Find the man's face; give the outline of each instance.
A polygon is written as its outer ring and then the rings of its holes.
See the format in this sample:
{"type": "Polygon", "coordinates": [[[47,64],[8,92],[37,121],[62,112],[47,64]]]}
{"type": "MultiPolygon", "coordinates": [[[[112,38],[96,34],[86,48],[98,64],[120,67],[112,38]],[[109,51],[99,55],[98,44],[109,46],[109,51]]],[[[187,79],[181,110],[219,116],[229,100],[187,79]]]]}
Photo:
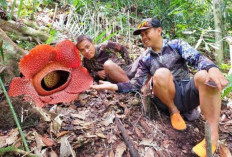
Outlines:
{"type": "Polygon", "coordinates": [[[156,47],[156,45],[157,41],[161,39],[161,34],[162,30],[161,27],[155,28],[151,27],[153,28],[149,28],[145,30],[142,30],[141,32],[142,42],[143,42],[145,47],[156,47]]]}
{"type": "Polygon", "coordinates": [[[78,44],[76,45],[78,50],[79,50],[84,57],[88,59],[92,59],[94,57],[95,53],[95,45],[91,42],[88,40],[84,40],[82,41],[78,44]]]}

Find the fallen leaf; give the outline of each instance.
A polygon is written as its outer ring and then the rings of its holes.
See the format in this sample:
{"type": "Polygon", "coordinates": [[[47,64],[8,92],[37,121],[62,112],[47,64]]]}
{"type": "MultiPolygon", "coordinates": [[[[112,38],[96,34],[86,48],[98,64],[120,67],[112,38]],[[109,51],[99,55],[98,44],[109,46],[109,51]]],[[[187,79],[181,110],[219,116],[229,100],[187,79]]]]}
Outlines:
{"type": "Polygon", "coordinates": [[[7,146],[6,140],[7,138],[7,136],[0,136],[0,148],[7,146]]]}
{"type": "Polygon", "coordinates": [[[10,131],[10,136],[9,134],[6,140],[6,144],[9,145],[13,144],[18,138],[19,133],[17,128],[15,129],[14,129],[10,131]]]}
{"type": "Polygon", "coordinates": [[[72,121],[72,124],[75,125],[80,125],[86,123],[84,121],[77,119],[76,119],[72,121]]]}
{"type": "Polygon", "coordinates": [[[227,146],[221,145],[219,147],[220,156],[223,157],[231,157],[232,156],[227,146]]]}
{"type": "Polygon", "coordinates": [[[115,157],[113,150],[111,150],[109,154],[109,157],[115,157]]]}
{"type": "Polygon", "coordinates": [[[45,145],[50,147],[54,145],[54,141],[51,139],[46,137],[42,137],[42,140],[45,145]]]}
{"type": "Polygon", "coordinates": [[[153,141],[153,138],[148,138],[150,139],[144,138],[143,138],[141,142],[140,141],[139,145],[150,146],[153,141]]]}
{"type": "Polygon", "coordinates": [[[63,131],[57,134],[57,138],[58,138],[65,135],[69,133],[71,131],[63,131]]]}
{"type": "Polygon", "coordinates": [[[104,134],[100,133],[96,133],[97,136],[102,138],[106,138],[106,136],[104,134]]]}
{"type": "Polygon", "coordinates": [[[108,143],[114,143],[116,141],[117,137],[114,135],[112,134],[106,137],[108,137],[107,140],[108,138],[108,143]]]}
{"type": "Polygon", "coordinates": [[[55,151],[51,150],[50,154],[49,152],[49,157],[58,157],[58,156],[55,151]]]}
{"type": "Polygon", "coordinates": [[[86,116],[88,111],[81,111],[77,114],[71,114],[71,117],[74,118],[78,118],[82,120],[85,120],[86,116]]]}
{"type": "Polygon", "coordinates": [[[115,117],[115,115],[113,111],[109,116],[105,118],[105,120],[100,123],[106,126],[109,126],[112,122],[113,124],[113,121],[115,117]]]}
{"type": "Polygon", "coordinates": [[[65,136],[61,138],[60,143],[61,143],[60,150],[60,156],[63,157],[69,157],[71,154],[72,157],[76,157],[75,151],[73,150],[68,140],[68,138],[69,137],[65,136]]]}
{"type": "Polygon", "coordinates": [[[122,157],[123,154],[126,149],[126,145],[122,142],[118,145],[117,145],[115,157],[122,157]]]}
{"type": "Polygon", "coordinates": [[[51,132],[56,133],[54,134],[58,134],[61,128],[61,125],[63,121],[60,119],[60,115],[58,115],[58,117],[57,115],[53,121],[52,120],[51,127],[51,132]]]}
{"type": "Polygon", "coordinates": [[[147,150],[145,148],[146,153],[145,151],[145,155],[143,156],[148,157],[154,157],[154,153],[153,149],[148,147],[147,150]]]}

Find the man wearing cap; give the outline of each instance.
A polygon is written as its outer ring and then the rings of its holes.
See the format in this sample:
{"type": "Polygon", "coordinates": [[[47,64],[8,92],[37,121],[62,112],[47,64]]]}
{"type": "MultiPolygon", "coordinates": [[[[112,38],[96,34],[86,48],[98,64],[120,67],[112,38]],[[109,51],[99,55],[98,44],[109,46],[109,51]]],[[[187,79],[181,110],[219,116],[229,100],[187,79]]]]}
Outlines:
{"type": "MultiPolygon", "coordinates": [[[[214,153],[216,149],[218,138],[219,140],[218,131],[218,124],[220,115],[221,101],[220,91],[229,83],[214,63],[206,57],[202,55],[196,50],[192,48],[189,44],[179,39],[169,41],[161,37],[162,31],[160,20],[148,18],[144,20],[133,33],[135,35],[141,35],[142,41],[147,48],[146,55],[140,59],[138,68],[135,77],[129,81],[124,83],[113,84],[108,82],[100,81],[101,85],[95,85],[91,87],[99,90],[103,89],[116,90],[114,91],[125,92],[140,90],[146,81],[149,75],[152,76],[149,82],[152,89],[155,104],[164,108],[167,108],[170,114],[171,124],[174,129],[181,131],[185,130],[187,127],[185,122],[180,113],[184,113],[192,110],[200,105],[202,113],[212,129],[210,130],[212,142],[212,152],[214,153]],[[189,72],[187,64],[198,70],[194,77],[190,78],[189,72]]],[[[204,157],[206,156],[206,142],[204,138],[200,143],[193,147],[192,151],[199,156],[204,157]]]]}

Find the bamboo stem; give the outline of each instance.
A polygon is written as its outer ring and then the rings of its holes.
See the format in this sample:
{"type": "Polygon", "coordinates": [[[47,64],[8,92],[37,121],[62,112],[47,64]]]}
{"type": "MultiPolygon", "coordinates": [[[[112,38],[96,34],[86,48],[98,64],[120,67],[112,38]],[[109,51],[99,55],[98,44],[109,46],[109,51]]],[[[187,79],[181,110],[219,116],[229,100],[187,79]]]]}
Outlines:
{"type": "Polygon", "coordinates": [[[1,76],[0,78],[0,84],[3,90],[9,105],[11,111],[13,115],[13,117],[16,123],[17,127],[19,130],[19,132],[21,136],[24,146],[27,152],[30,152],[29,147],[28,149],[28,144],[27,143],[24,135],[22,131],[22,128],[21,127],[18,119],[12,104],[6,90],[2,81],[1,76]]]}

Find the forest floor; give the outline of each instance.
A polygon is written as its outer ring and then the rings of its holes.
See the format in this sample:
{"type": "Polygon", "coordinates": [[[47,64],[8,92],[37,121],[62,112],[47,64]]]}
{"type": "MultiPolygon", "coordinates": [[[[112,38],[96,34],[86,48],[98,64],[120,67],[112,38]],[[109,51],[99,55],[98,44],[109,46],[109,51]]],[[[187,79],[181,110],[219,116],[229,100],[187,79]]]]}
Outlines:
{"type": "MultiPolygon", "coordinates": [[[[157,109],[155,113],[154,120],[150,120],[148,117],[144,116],[143,105],[139,93],[135,94],[132,93],[122,94],[109,91],[102,91],[88,90],[79,96],[79,100],[74,101],[70,103],[47,106],[42,111],[34,108],[20,97],[12,99],[14,105],[19,117],[25,121],[22,124],[25,135],[32,153],[42,156],[64,156],[91,157],[130,157],[130,152],[115,121],[115,116],[120,120],[135,148],[141,156],[148,157],[160,156],[161,157],[193,157],[191,150],[193,146],[204,138],[204,121],[202,117],[192,122],[186,121],[188,129],[183,132],[174,131],[171,126],[169,116],[157,109]]],[[[1,97],[0,110],[0,146],[6,146],[13,145],[18,148],[22,147],[21,140],[17,128],[15,127],[13,119],[9,110],[8,105],[2,93],[1,97]]],[[[227,151],[232,149],[232,107],[224,105],[222,107],[220,125],[220,139],[221,147],[217,150],[216,157],[221,155],[227,151]]],[[[11,153],[4,153],[9,155],[16,156],[11,153]]]]}
{"type": "MultiPolygon", "coordinates": [[[[22,97],[12,98],[12,103],[22,124],[22,128],[26,137],[31,153],[45,157],[67,156],[88,157],[129,157],[130,153],[129,149],[125,142],[115,120],[117,116],[126,131],[135,148],[138,152],[140,156],[149,157],[194,157],[190,149],[204,138],[204,121],[202,116],[198,119],[192,122],[186,121],[188,129],[183,132],[175,131],[171,126],[169,116],[157,109],[152,121],[145,114],[143,108],[143,104],[141,100],[141,94],[137,93],[128,93],[124,94],[108,91],[102,91],[88,90],[79,95],[79,99],[70,103],[53,105],[46,106],[42,109],[34,107],[33,103],[25,102],[22,97]]],[[[8,104],[3,93],[0,90],[0,148],[10,146],[21,149],[23,148],[22,141],[12,115],[8,104]]],[[[220,142],[220,149],[217,149],[215,157],[221,156],[224,157],[223,154],[228,154],[228,150],[232,153],[232,106],[225,102],[222,108],[219,126],[220,142]]],[[[47,23],[51,23],[52,19],[46,12],[35,19],[47,20],[47,23]]],[[[22,156],[25,152],[18,153],[0,152],[0,156],[22,156]]]]}

